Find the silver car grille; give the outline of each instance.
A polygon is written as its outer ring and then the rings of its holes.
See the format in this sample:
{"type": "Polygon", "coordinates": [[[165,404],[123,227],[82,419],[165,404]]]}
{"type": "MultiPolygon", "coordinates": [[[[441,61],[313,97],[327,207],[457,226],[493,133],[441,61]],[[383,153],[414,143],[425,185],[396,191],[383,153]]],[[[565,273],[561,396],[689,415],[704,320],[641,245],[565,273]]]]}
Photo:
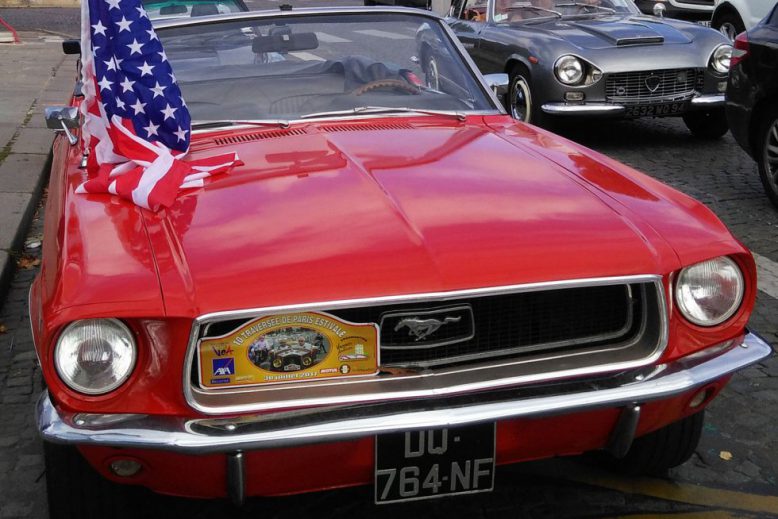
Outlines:
{"type": "Polygon", "coordinates": [[[613,103],[626,104],[640,104],[656,102],[666,102],[683,101],[691,98],[702,86],[704,79],[704,71],[700,69],[686,68],[688,69],[676,69],[640,71],[610,74],[606,76],[605,87],[606,100],[613,103]]]}

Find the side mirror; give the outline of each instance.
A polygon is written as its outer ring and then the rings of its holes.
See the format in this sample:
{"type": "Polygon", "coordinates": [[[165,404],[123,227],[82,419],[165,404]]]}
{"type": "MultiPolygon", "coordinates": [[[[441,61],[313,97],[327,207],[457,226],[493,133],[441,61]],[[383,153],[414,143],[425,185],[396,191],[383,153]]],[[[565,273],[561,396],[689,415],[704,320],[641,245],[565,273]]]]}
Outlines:
{"type": "Polygon", "coordinates": [[[45,120],[48,128],[60,131],[64,131],[71,145],[74,145],[79,141],[69,130],[78,128],[80,121],[78,107],[69,107],[55,106],[53,107],[46,107],[44,111],[45,120]]]}
{"type": "Polygon", "coordinates": [[[506,94],[508,92],[509,80],[509,76],[504,73],[496,73],[492,74],[488,74],[484,76],[488,87],[498,96],[506,94]]]}
{"type": "Polygon", "coordinates": [[[80,41],[76,39],[71,39],[62,41],[62,46],[64,54],[71,55],[77,55],[81,54],[80,41]]]}

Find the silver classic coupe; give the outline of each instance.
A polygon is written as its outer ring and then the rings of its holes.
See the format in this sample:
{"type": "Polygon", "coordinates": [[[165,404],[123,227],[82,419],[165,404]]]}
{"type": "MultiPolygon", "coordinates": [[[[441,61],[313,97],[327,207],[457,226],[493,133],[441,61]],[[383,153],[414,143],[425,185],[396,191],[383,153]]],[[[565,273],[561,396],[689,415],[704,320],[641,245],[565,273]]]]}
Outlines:
{"type": "Polygon", "coordinates": [[[693,135],[706,138],[718,138],[727,132],[727,124],[723,107],[731,49],[728,40],[716,31],[693,23],[642,15],[631,0],[536,0],[512,2],[508,0],[453,0],[447,21],[483,73],[507,73],[510,77],[510,87],[505,99],[506,107],[515,118],[543,126],[557,118],[593,116],[631,118],[649,116],[681,116],[693,135]]]}

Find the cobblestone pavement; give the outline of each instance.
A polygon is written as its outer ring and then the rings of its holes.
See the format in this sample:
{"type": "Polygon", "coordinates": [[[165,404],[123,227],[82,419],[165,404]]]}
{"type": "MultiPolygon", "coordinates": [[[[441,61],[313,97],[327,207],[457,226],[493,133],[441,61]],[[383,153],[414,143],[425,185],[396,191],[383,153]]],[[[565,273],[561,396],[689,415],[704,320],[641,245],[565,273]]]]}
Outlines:
{"type": "MultiPolygon", "coordinates": [[[[698,452],[687,464],[670,472],[667,479],[616,477],[580,459],[542,461],[500,468],[494,493],[410,504],[376,507],[371,504],[371,488],[346,489],[288,498],[252,500],[242,510],[234,510],[225,502],[203,502],[158,496],[140,491],[133,514],[143,517],[318,517],[369,516],[378,517],[416,516],[443,517],[587,517],[680,514],[684,517],[778,517],[778,428],[778,360],[774,357],[739,374],[708,410],[708,418],[698,452]]],[[[766,200],[753,163],[729,137],[710,143],[693,139],[679,120],[648,120],[574,127],[563,132],[567,136],[628,163],[702,200],[712,208],[744,243],[768,261],[778,262],[778,213],[766,200]]],[[[0,323],[7,327],[0,340],[0,518],[46,518],[45,483],[40,443],[34,430],[33,405],[41,386],[27,320],[26,293],[35,272],[35,268],[17,271],[10,293],[0,309],[0,323]]],[[[778,301],[762,292],[750,326],[774,344],[778,343],[778,301]]],[[[41,220],[38,215],[29,234],[27,253],[35,257],[40,250],[41,220]]]]}

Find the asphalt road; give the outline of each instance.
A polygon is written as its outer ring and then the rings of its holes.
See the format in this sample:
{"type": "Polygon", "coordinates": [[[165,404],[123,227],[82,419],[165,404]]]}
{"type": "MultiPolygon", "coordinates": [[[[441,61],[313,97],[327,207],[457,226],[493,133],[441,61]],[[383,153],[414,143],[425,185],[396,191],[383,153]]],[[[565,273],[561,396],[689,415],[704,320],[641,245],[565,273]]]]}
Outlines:
{"type": "MultiPolygon", "coordinates": [[[[220,501],[206,502],[178,499],[141,492],[128,515],[147,517],[320,517],[368,516],[380,517],[556,517],[651,516],[671,515],[683,517],[778,517],[778,429],[774,418],[778,415],[778,361],[775,357],[735,376],[731,384],[711,406],[699,449],[689,463],[671,471],[666,478],[622,478],[599,468],[589,460],[579,458],[533,462],[499,469],[494,493],[399,505],[374,507],[371,488],[345,489],[293,497],[251,500],[239,511],[220,501]]],[[[717,141],[702,141],[692,137],[679,119],[651,119],[634,121],[581,123],[560,130],[565,136],[626,163],[701,200],[728,224],[735,235],[757,254],[765,273],[778,265],[778,211],[768,203],[758,179],[755,165],[729,135],[717,141]]],[[[764,275],[751,327],[776,345],[778,338],[778,282],[764,275]]],[[[18,272],[7,301],[0,304],[0,322],[21,320],[26,312],[23,300],[35,269],[18,272]]],[[[40,506],[13,510],[1,507],[2,517],[45,517],[40,506]]],[[[20,457],[27,467],[41,471],[40,445],[20,457]]],[[[59,10],[51,16],[63,22],[60,33],[74,30],[72,24],[63,23],[75,10],[59,10]]],[[[18,29],[55,27],[42,15],[18,29]]],[[[29,234],[33,242],[42,234],[40,214],[29,234]]],[[[41,477],[24,483],[35,487],[42,499],[45,486],[41,477]]],[[[2,9],[0,15],[13,24],[9,9],[2,9]]],[[[18,470],[13,466],[4,466],[0,455],[0,470],[18,470]]],[[[32,364],[33,358],[21,358],[15,362],[32,364]]],[[[7,347],[6,338],[0,336],[0,347],[7,347]]],[[[12,424],[18,417],[3,417],[12,424]]],[[[34,390],[41,388],[36,379],[34,390]]]]}

